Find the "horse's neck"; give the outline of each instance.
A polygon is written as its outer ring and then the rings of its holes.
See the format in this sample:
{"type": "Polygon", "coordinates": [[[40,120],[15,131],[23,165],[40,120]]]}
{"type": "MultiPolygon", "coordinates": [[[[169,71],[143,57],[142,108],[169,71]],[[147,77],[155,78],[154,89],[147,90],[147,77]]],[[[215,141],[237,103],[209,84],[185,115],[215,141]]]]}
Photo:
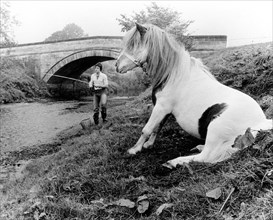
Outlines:
{"type": "Polygon", "coordinates": [[[203,79],[212,80],[216,80],[214,76],[210,73],[208,69],[202,62],[202,61],[193,57],[191,57],[191,69],[190,73],[191,77],[190,76],[191,80],[199,80],[203,79]]]}
{"type": "Polygon", "coordinates": [[[173,69],[169,74],[168,78],[167,76],[166,84],[164,83],[165,90],[173,90],[173,88],[182,87],[183,87],[192,82],[200,81],[201,82],[204,80],[216,80],[203,64],[201,61],[195,58],[190,56],[189,52],[183,49],[179,52],[179,56],[178,54],[179,62],[175,63],[178,65],[174,65],[173,69]]]}
{"type": "Polygon", "coordinates": [[[169,84],[174,85],[180,82],[185,82],[189,80],[190,76],[191,62],[191,58],[188,52],[183,49],[180,53],[179,56],[179,61],[176,67],[174,67],[169,79],[169,84]]]}

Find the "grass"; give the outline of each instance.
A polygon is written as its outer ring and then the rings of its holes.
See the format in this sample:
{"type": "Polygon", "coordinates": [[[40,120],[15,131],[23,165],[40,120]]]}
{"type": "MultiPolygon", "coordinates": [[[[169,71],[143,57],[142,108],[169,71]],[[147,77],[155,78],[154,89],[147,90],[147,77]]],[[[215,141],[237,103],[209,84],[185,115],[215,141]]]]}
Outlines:
{"type": "Polygon", "coordinates": [[[216,77],[219,81],[228,86],[235,88],[244,92],[256,98],[260,98],[268,94],[273,95],[273,77],[272,79],[273,71],[273,43],[267,43],[230,48],[228,49],[215,52],[214,54],[203,59],[205,64],[209,66],[211,71],[216,77]]]}
{"type": "MultiPolygon", "coordinates": [[[[147,220],[164,219],[203,219],[242,219],[272,219],[273,193],[273,131],[260,132],[253,145],[233,155],[230,159],[216,164],[192,163],[187,166],[180,166],[172,170],[162,167],[163,163],[178,156],[191,154],[191,149],[201,142],[188,135],[179,127],[174,118],[170,118],[160,133],[153,147],[133,156],[128,155],[126,151],[135,144],[150,114],[151,109],[147,107],[151,102],[150,90],[148,90],[134,100],[118,105],[112,102],[109,111],[109,122],[98,127],[93,127],[88,131],[83,130],[77,125],[61,133],[55,143],[11,153],[7,158],[0,160],[1,164],[14,164],[23,159],[32,159],[24,171],[24,177],[16,180],[10,181],[3,186],[0,205],[0,219],[36,219],[75,219],[143,219],[147,220]],[[112,203],[121,199],[128,199],[134,202],[142,195],[147,195],[149,202],[149,209],[140,215],[136,207],[132,208],[116,205],[112,203]],[[221,188],[221,193],[218,199],[209,198],[206,193],[219,187],[221,188]],[[159,216],[155,211],[164,203],[173,204],[170,208],[164,210],[159,216]]],[[[260,102],[268,116],[272,114],[270,107],[272,102],[260,102]]],[[[259,96],[270,95],[260,88],[260,84],[256,84],[258,88],[252,91],[260,91],[259,96]]],[[[249,87],[245,86],[241,88],[253,96],[249,87]]],[[[234,65],[230,62],[227,69],[234,65]]],[[[89,109],[83,107],[82,111],[89,109]]],[[[258,71],[255,77],[259,77],[258,71]]],[[[269,75],[270,81],[273,76],[269,75]]],[[[227,77],[233,78],[233,75],[227,77]]]]}

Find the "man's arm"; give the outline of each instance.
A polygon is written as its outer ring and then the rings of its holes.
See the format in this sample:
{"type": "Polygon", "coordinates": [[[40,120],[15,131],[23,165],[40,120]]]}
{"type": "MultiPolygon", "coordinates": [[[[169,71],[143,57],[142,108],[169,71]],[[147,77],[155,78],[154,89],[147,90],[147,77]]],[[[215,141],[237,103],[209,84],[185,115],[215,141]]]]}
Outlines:
{"type": "Polygon", "coordinates": [[[92,88],[94,83],[92,75],[91,74],[91,78],[89,83],[89,87],[92,88]]]}
{"type": "Polygon", "coordinates": [[[108,86],[108,79],[106,73],[103,81],[104,87],[105,88],[109,87],[108,86]]]}

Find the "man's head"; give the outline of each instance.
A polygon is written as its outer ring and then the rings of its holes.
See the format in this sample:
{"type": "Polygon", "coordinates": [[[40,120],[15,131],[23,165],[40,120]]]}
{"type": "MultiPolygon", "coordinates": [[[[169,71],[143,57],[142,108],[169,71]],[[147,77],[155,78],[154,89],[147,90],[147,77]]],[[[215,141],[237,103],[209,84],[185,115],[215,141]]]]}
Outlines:
{"type": "Polygon", "coordinates": [[[99,61],[96,65],[95,63],[95,70],[98,69],[96,70],[102,71],[102,65],[99,61]]]}

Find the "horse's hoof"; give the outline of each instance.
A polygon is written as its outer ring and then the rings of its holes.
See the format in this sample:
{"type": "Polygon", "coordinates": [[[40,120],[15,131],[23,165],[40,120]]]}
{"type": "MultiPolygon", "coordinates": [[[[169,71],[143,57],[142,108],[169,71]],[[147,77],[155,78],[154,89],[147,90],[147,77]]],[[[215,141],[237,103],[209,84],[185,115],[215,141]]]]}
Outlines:
{"type": "Polygon", "coordinates": [[[132,155],[136,155],[137,151],[136,153],[136,150],[131,148],[130,150],[129,148],[128,152],[127,150],[128,154],[132,155]]]}
{"type": "Polygon", "coordinates": [[[200,152],[202,152],[204,148],[204,145],[197,145],[197,146],[191,149],[190,151],[196,151],[196,150],[200,152]]]}
{"type": "Polygon", "coordinates": [[[147,149],[148,148],[152,146],[152,144],[148,142],[145,142],[143,146],[143,148],[147,149]]]}
{"type": "Polygon", "coordinates": [[[168,161],[169,162],[167,162],[161,165],[167,168],[172,169],[176,167],[174,166],[168,161]]]}

